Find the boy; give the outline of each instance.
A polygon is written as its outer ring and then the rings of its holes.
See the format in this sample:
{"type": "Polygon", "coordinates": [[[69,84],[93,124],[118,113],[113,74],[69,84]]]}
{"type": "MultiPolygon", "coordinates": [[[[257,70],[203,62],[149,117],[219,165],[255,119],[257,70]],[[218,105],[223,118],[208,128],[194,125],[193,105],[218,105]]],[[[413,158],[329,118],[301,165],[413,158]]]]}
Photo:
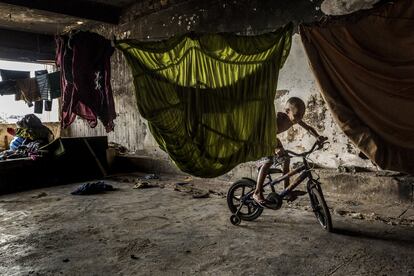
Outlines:
{"type": "MultiPolygon", "coordinates": [[[[276,120],[277,120],[277,134],[281,133],[288,130],[290,128],[295,124],[298,124],[306,130],[313,136],[317,138],[318,142],[324,142],[327,138],[319,135],[315,129],[302,121],[306,108],[304,102],[300,98],[292,97],[288,99],[286,105],[285,112],[278,112],[276,120]]],[[[264,180],[267,174],[268,170],[273,163],[273,156],[269,156],[264,159],[263,164],[259,172],[257,182],[256,188],[254,192],[253,197],[256,203],[263,207],[266,203],[263,193],[262,189],[264,180]]],[[[279,157],[283,157],[285,154],[283,146],[277,137],[277,147],[275,150],[275,154],[279,157]]],[[[284,162],[283,169],[284,174],[288,173],[290,169],[290,161],[288,157],[284,162]]],[[[287,178],[284,183],[285,188],[289,186],[289,178],[287,178]]]]}

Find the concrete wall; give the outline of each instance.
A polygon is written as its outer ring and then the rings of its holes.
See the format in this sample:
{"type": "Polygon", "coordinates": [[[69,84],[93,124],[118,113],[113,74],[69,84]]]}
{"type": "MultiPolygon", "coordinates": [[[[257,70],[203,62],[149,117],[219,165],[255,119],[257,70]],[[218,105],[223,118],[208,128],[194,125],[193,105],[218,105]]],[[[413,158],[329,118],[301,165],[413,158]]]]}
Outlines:
{"type": "MultiPolygon", "coordinates": [[[[169,37],[175,34],[191,31],[206,32],[235,32],[252,35],[273,30],[290,21],[297,23],[303,21],[312,21],[321,16],[319,1],[300,0],[296,1],[269,0],[243,1],[173,1],[161,0],[160,2],[154,1],[147,1],[132,7],[126,12],[119,26],[101,26],[96,31],[109,38],[114,35],[118,38],[127,38],[155,40],[169,37]]],[[[277,95],[275,102],[276,110],[283,110],[284,103],[290,96],[298,96],[304,100],[308,108],[305,119],[308,123],[312,125],[322,134],[328,136],[332,144],[327,151],[314,157],[315,161],[323,165],[334,167],[341,165],[371,166],[370,162],[364,161],[357,157],[357,151],[334,123],[331,115],[320,95],[318,86],[309,66],[299,35],[295,33],[290,55],[280,75],[277,95]]],[[[145,120],[140,116],[137,110],[130,71],[120,52],[118,50],[112,58],[112,83],[115,96],[115,102],[118,115],[116,122],[115,132],[109,134],[109,140],[119,143],[138,153],[156,157],[160,159],[168,159],[167,155],[159,149],[147,128],[145,120]]],[[[282,135],[282,140],[289,149],[302,150],[308,148],[315,140],[305,133],[297,126],[282,135]]],[[[63,134],[69,136],[85,136],[102,135],[106,133],[100,124],[95,130],[88,128],[83,121],[78,120],[63,134]]],[[[253,171],[250,164],[243,164],[236,170],[248,170],[253,171]]]]}

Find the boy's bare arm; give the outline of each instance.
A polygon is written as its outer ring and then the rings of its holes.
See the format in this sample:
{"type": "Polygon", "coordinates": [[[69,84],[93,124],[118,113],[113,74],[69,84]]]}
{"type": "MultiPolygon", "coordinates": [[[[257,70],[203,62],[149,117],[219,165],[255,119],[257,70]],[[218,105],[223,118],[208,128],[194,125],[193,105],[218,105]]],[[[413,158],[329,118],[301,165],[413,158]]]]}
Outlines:
{"type": "Polygon", "coordinates": [[[297,123],[302,127],[309,133],[313,136],[317,138],[321,137],[320,136],[316,130],[312,127],[307,124],[301,120],[297,123]]]}

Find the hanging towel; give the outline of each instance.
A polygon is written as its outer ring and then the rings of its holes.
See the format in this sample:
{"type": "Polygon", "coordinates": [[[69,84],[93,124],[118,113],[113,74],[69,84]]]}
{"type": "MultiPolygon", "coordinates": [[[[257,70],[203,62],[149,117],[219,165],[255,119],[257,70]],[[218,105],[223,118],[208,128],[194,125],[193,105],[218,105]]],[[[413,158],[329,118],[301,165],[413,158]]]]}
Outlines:
{"type": "Polygon", "coordinates": [[[290,50],[293,25],[289,24],[275,32],[256,36],[239,36],[232,34],[212,34],[200,35],[192,33],[158,42],[143,42],[127,40],[117,42],[117,47],[122,50],[131,68],[134,79],[136,97],[140,113],[148,122],[149,128],[161,149],[165,151],[182,171],[201,177],[214,177],[224,174],[239,164],[272,154],[276,145],[276,121],[274,101],[279,70],[284,63],[290,50]]]}
{"type": "Polygon", "coordinates": [[[378,7],[371,10],[359,12],[349,16],[335,17],[319,23],[300,26],[300,33],[314,73],[319,82],[323,95],[337,122],[344,132],[362,152],[383,169],[414,173],[414,33],[414,1],[408,0],[400,0],[390,3],[385,3],[378,7]]]}

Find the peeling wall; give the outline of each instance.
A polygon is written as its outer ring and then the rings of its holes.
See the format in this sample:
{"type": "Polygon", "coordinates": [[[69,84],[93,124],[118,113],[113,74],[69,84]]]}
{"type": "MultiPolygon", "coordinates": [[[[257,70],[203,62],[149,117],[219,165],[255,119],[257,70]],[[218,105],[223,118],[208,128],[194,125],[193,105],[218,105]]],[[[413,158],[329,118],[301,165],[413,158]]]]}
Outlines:
{"type": "MultiPolygon", "coordinates": [[[[128,38],[156,40],[169,37],[175,34],[191,31],[206,32],[236,32],[244,34],[257,34],[273,30],[290,21],[297,23],[303,21],[312,21],[321,16],[320,1],[299,0],[295,1],[268,0],[242,1],[173,1],[163,0],[158,3],[154,1],[145,1],[130,8],[123,17],[122,22],[119,26],[101,26],[96,31],[107,37],[128,38]]],[[[304,100],[308,110],[305,116],[305,121],[312,125],[322,134],[328,136],[332,144],[325,153],[313,156],[316,162],[333,168],[345,164],[349,165],[368,166],[372,164],[357,157],[358,151],[353,147],[334,122],[330,113],[320,95],[318,86],[309,66],[299,35],[295,33],[291,52],[286,63],[280,74],[275,103],[277,110],[283,110],[284,103],[290,96],[298,96],[304,100]]],[[[130,71],[120,52],[116,51],[112,58],[112,83],[115,96],[115,104],[118,115],[114,132],[108,134],[108,139],[121,144],[138,153],[165,159],[169,159],[167,155],[159,149],[148,129],[145,120],[138,114],[130,71]]],[[[308,148],[315,140],[296,125],[293,129],[281,135],[282,140],[287,148],[295,150],[302,150],[308,148]]],[[[76,120],[71,127],[62,134],[68,136],[84,136],[105,135],[105,131],[100,123],[96,129],[90,129],[82,120],[76,120]]]]}
{"type": "MultiPolygon", "coordinates": [[[[305,102],[307,109],[303,120],[315,128],[320,134],[328,137],[331,143],[326,151],[315,153],[311,158],[317,163],[326,166],[335,168],[344,165],[351,165],[365,167],[372,167],[371,162],[362,159],[357,156],[359,152],[350,141],[343,133],[334,121],[332,116],[321,95],[319,87],[310,67],[304,48],[300,40],[300,35],[294,34],[291,51],[285,65],[281,71],[279,77],[278,88],[283,91],[289,91],[275,100],[276,110],[283,110],[286,100],[290,97],[295,96],[301,98],[305,102]]],[[[315,139],[308,134],[299,126],[295,126],[288,131],[280,135],[282,143],[288,148],[299,151],[307,149],[311,147],[315,139]]]]}

